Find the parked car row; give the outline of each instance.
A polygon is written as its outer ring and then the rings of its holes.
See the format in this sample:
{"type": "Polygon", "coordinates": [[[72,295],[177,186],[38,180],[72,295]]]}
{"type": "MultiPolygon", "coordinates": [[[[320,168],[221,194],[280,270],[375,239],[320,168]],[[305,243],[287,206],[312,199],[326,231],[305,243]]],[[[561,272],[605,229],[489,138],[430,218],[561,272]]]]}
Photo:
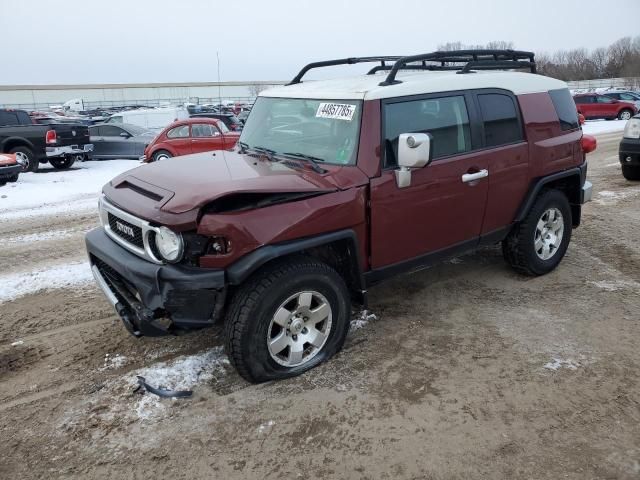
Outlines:
{"type": "Polygon", "coordinates": [[[632,92],[613,92],[605,94],[595,93],[576,94],[573,97],[578,113],[582,114],[587,119],[613,119],[628,120],[633,116],[638,113],[639,109],[638,104],[633,100],[626,99],[636,98],[631,96],[632,92]]]}

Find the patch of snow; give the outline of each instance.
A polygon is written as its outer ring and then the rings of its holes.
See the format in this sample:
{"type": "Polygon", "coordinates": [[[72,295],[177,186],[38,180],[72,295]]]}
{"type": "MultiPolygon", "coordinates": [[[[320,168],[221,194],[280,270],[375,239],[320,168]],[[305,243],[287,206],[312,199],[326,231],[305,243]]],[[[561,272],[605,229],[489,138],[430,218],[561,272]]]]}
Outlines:
{"type": "MultiPolygon", "coordinates": [[[[158,388],[174,390],[190,390],[196,385],[211,380],[217,375],[224,374],[229,361],[225,355],[222,347],[216,347],[197,354],[188,356],[182,356],[167,362],[160,362],[154,365],[127,374],[125,382],[130,388],[137,385],[136,376],[143,376],[149,384],[158,388]]],[[[165,408],[160,398],[153,394],[146,392],[136,404],[135,409],[138,418],[144,420],[157,416],[165,408]]]]}
{"type": "Polygon", "coordinates": [[[117,369],[120,368],[126,364],[128,360],[127,357],[119,354],[111,355],[109,353],[105,354],[103,367],[99,370],[117,369]]]}
{"type": "Polygon", "coordinates": [[[18,346],[24,344],[24,341],[20,340],[18,341],[16,341],[10,344],[12,346],[18,346]]]}
{"type": "Polygon", "coordinates": [[[60,239],[65,238],[71,236],[73,232],[70,230],[64,229],[66,230],[52,230],[39,233],[27,234],[23,235],[19,235],[3,239],[3,244],[21,244],[30,243],[55,239],[60,239]]]}
{"type": "Polygon", "coordinates": [[[263,424],[262,424],[258,427],[258,431],[259,433],[263,433],[265,430],[266,429],[274,425],[276,423],[272,420],[269,420],[269,421],[263,424]]]}
{"type": "Polygon", "coordinates": [[[627,120],[589,120],[582,125],[582,129],[585,134],[593,135],[600,134],[617,132],[621,132],[624,130],[627,120]]]}
{"type": "Polygon", "coordinates": [[[59,171],[48,170],[37,173],[25,173],[21,174],[17,183],[13,184],[13,188],[2,191],[3,195],[0,199],[0,219],[4,219],[6,213],[21,216],[18,212],[23,211],[27,216],[37,211],[43,210],[49,213],[65,213],[71,210],[76,210],[79,205],[82,209],[87,200],[91,200],[95,209],[97,199],[103,186],[114,177],[141,164],[135,160],[112,160],[108,161],[89,161],[76,164],[72,169],[59,171]]]}
{"type": "Polygon", "coordinates": [[[362,310],[358,315],[351,320],[350,325],[350,331],[355,331],[367,326],[369,322],[377,320],[377,316],[371,313],[367,310],[362,310]]]}
{"type": "Polygon", "coordinates": [[[640,284],[634,281],[622,280],[604,280],[600,281],[594,281],[588,282],[591,284],[603,290],[610,292],[629,289],[638,289],[640,286],[640,284]]]}
{"type": "Polygon", "coordinates": [[[543,368],[551,370],[556,371],[561,368],[566,368],[571,370],[575,370],[582,365],[579,363],[571,359],[565,359],[567,360],[557,358],[553,358],[551,362],[546,363],[543,368]]]}
{"type": "Polygon", "coordinates": [[[615,204],[620,200],[636,196],[640,194],[640,187],[627,187],[622,190],[618,191],[611,191],[605,190],[597,192],[597,193],[600,198],[596,198],[593,202],[603,205],[611,205],[615,204]]]}
{"type": "Polygon", "coordinates": [[[16,298],[42,290],[58,288],[63,288],[79,286],[90,282],[93,278],[88,262],[57,265],[38,270],[5,275],[0,276],[0,303],[16,299],[16,298]]]}

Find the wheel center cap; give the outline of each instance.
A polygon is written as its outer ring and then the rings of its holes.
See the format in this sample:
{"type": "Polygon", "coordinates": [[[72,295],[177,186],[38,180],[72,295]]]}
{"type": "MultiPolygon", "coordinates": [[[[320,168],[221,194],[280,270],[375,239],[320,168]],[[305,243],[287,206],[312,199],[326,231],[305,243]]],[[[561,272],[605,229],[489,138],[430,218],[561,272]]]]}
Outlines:
{"type": "Polygon", "coordinates": [[[291,323],[289,327],[289,329],[293,334],[297,334],[301,332],[302,331],[304,327],[304,323],[302,319],[298,318],[294,318],[291,323]]]}

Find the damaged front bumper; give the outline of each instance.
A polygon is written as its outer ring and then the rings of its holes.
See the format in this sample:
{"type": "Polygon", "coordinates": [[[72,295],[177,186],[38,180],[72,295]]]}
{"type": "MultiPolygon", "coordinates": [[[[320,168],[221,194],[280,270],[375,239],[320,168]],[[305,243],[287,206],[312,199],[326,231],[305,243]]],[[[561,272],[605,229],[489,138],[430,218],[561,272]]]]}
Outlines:
{"type": "Polygon", "coordinates": [[[89,232],[86,236],[86,244],[92,271],[97,283],[122,320],[128,330],[135,336],[156,336],[179,333],[186,330],[202,328],[212,325],[220,316],[226,293],[225,271],[218,269],[207,269],[178,265],[159,265],[144,260],[115,243],[107,235],[101,227],[89,232]]]}

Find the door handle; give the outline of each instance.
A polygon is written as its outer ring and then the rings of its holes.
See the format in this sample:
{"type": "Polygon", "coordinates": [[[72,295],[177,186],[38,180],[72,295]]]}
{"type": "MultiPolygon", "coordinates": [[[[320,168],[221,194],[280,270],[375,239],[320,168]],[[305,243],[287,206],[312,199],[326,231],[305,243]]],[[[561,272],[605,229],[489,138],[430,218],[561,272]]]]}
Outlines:
{"type": "Polygon", "coordinates": [[[475,173],[469,173],[463,174],[461,178],[463,183],[467,183],[487,177],[488,177],[489,173],[487,169],[483,169],[475,173]]]}

